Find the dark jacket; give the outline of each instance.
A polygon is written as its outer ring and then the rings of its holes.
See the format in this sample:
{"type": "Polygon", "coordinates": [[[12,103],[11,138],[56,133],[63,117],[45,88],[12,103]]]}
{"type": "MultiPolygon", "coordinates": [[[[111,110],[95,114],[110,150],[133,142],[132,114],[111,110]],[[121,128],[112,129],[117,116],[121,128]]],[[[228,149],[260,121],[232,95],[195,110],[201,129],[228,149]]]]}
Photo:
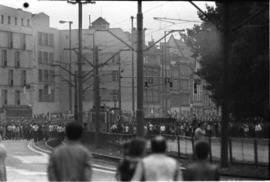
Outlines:
{"type": "Polygon", "coordinates": [[[207,161],[199,161],[197,162],[196,162],[187,166],[185,170],[183,172],[183,179],[186,181],[218,181],[219,179],[219,170],[217,166],[212,164],[207,161]]]}
{"type": "Polygon", "coordinates": [[[87,148],[77,142],[68,142],[65,144],[63,144],[55,149],[51,155],[49,160],[48,169],[48,175],[49,181],[90,181],[91,179],[92,172],[91,163],[91,155],[87,148]]]}

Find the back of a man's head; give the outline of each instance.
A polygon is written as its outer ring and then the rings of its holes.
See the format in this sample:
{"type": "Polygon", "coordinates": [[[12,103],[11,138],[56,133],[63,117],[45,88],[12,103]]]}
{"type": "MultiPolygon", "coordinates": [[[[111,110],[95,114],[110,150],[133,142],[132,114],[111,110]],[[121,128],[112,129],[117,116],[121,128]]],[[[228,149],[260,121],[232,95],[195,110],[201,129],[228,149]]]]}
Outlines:
{"type": "Polygon", "coordinates": [[[210,149],[209,150],[209,145],[208,143],[204,141],[201,141],[197,143],[195,147],[195,152],[197,159],[202,160],[204,160],[208,158],[209,153],[210,149]]]}
{"type": "Polygon", "coordinates": [[[162,136],[158,136],[154,137],[151,141],[151,149],[153,153],[165,153],[167,148],[167,146],[165,138],[162,136]]]}
{"type": "Polygon", "coordinates": [[[129,147],[128,154],[133,157],[140,157],[144,154],[145,148],[145,144],[146,146],[145,140],[142,138],[136,138],[132,139],[129,143],[129,147]]]}
{"type": "Polygon", "coordinates": [[[82,134],[83,130],[82,126],[76,122],[71,122],[66,125],[65,133],[66,131],[66,136],[68,140],[79,140],[82,134]]]}

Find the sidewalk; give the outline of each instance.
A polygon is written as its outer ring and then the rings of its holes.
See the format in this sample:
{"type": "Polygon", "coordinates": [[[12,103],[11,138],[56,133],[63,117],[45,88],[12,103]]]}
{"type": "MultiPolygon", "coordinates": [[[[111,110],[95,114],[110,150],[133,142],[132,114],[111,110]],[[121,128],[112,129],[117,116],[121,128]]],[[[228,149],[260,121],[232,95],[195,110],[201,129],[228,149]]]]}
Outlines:
{"type": "MultiPolygon", "coordinates": [[[[262,180],[269,179],[268,174],[268,167],[257,166],[253,165],[249,165],[229,164],[229,167],[220,170],[222,176],[229,176],[245,178],[257,180],[262,180]]],[[[89,145],[87,146],[95,158],[107,160],[116,164],[122,157],[121,150],[115,147],[105,148],[106,147],[101,147],[97,148],[93,145],[89,145]]],[[[194,159],[178,159],[178,160],[182,167],[184,167],[188,164],[194,161],[192,160],[194,159]]],[[[48,150],[48,146],[46,145],[44,141],[43,142],[39,142],[37,143],[38,147],[39,147],[45,150],[48,150]]],[[[214,162],[218,165],[220,164],[218,163],[214,162]]]]}

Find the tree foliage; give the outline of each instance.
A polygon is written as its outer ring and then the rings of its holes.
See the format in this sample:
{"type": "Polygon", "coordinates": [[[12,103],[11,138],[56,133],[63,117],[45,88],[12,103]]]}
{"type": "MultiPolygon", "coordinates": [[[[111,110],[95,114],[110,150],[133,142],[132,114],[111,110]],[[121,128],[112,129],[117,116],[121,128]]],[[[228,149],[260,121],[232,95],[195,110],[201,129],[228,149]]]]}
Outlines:
{"type": "Polygon", "coordinates": [[[192,29],[187,29],[187,33],[183,37],[189,47],[190,45],[194,57],[199,60],[201,67],[197,73],[201,77],[206,80],[208,84],[206,88],[211,91],[213,100],[219,105],[221,105],[225,91],[229,99],[229,111],[238,118],[254,116],[266,116],[268,112],[269,90],[269,14],[269,8],[268,3],[262,2],[251,2],[238,2],[230,3],[229,8],[229,26],[230,30],[229,37],[229,54],[228,77],[228,88],[224,91],[223,86],[223,49],[222,34],[224,29],[223,24],[223,8],[222,4],[216,3],[216,7],[206,6],[207,10],[203,13],[198,12],[199,18],[204,22],[199,25],[195,25],[192,29]]]}

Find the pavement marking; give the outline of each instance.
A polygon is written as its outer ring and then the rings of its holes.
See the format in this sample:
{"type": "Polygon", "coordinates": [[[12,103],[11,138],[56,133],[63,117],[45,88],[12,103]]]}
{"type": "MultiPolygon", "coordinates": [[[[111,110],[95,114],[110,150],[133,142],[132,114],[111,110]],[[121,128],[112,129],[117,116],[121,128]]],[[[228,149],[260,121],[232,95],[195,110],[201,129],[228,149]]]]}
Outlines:
{"type": "Polygon", "coordinates": [[[105,170],[97,168],[93,168],[93,171],[97,171],[111,174],[115,174],[115,172],[107,170],[105,170]]]}
{"type": "Polygon", "coordinates": [[[29,142],[27,145],[27,148],[30,150],[43,156],[49,156],[47,153],[43,152],[42,152],[38,150],[33,147],[32,148],[33,142],[29,142]]]}
{"type": "Polygon", "coordinates": [[[48,156],[24,156],[16,155],[12,155],[10,156],[20,160],[22,163],[31,164],[47,164],[48,162],[48,156]]]}
{"type": "Polygon", "coordinates": [[[8,172],[16,172],[22,175],[47,175],[47,172],[39,172],[31,171],[23,169],[19,169],[14,167],[7,166],[6,168],[8,172]]]}

